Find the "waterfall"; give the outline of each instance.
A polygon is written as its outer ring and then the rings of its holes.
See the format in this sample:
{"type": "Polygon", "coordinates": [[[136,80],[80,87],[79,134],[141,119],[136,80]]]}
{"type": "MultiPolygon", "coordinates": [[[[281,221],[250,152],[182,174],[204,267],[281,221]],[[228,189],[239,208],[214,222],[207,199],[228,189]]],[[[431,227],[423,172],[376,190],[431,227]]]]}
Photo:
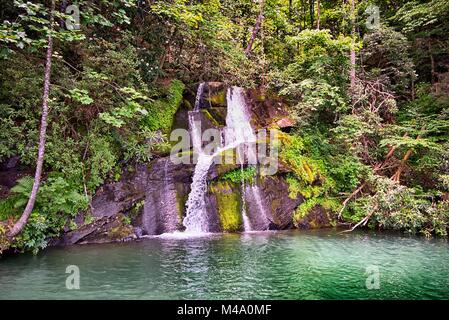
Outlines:
{"type": "Polygon", "coordinates": [[[191,133],[194,154],[195,152],[198,156],[191,185],[191,190],[186,203],[186,216],[184,219],[183,224],[186,228],[185,232],[194,233],[208,232],[208,222],[204,195],[207,190],[207,173],[213,161],[213,157],[209,155],[204,154],[202,150],[202,141],[201,122],[194,120],[196,116],[200,115],[200,111],[201,98],[203,94],[205,83],[201,83],[198,87],[194,109],[188,113],[189,119],[189,129],[191,133]]]}
{"type": "MultiPolygon", "coordinates": [[[[207,210],[205,200],[205,195],[207,191],[207,174],[216,156],[225,150],[237,147],[237,161],[240,161],[242,171],[243,169],[244,157],[247,156],[249,162],[255,163],[256,155],[252,147],[256,141],[256,136],[251,126],[249,113],[246,109],[246,105],[243,88],[237,87],[228,88],[227,95],[227,106],[226,127],[224,131],[224,145],[211,155],[205,154],[202,149],[201,131],[200,122],[195,120],[195,117],[199,115],[200,104],[204,89],[204,84],[201,84],[198,88],[194,110],[189,112],[189,127],[192,137],[192,141],[194,150],[198,155],[197,163],[195,167],[191,186],[191,190],[186,205],[186,216],[183,222],[187,233],[204,233],[209,231],[207,210]]],[[[246,213],[244,192],[245,188],[245,184],[242,180],[242,215],[245,231],[251,231],[251,226],[249,218],[246,213]]]]}
{"type": "Polygon", "coordinates": [[[186,228],[185,232],[192,233],[207,233],[209,230],[207,212],[205,202],[205,194],[207,191],[207,176],[209,169],[213,162],[213,156],[200,153],[195,169],[191,185],[191,188],[186,205],[187,211],[183,224],[186,228]]]}
{"type": "MultiPolygon", "coordinates": [[[[245,182],[243,177],[242,176],[241,185],[241,190],[242,216],[243,221],[244,231],[249,232],[247,231],[252,231],[251,223],[247,213],[246,210],[246,203],[245,192],[245,182]]],[[[242,171],[243,169],[243,164],[241,169],[242,171]]]]}
{"type": "Polygon", "coordinates": [[[254,184],[250,186],[250,189],[254,199],[257,206],[258,212],[260,213],[259,216],[262,221],[261,221],[264,230],[268,229],[269,220],[267,214],[266,210],[261,198],[260,192],[260,188],[255,184],[254,184]]]}
{"type": "MultiPolygon", "coordinates": [[[[256,143],[256,137],[250,123],[250,117],[246,105],[243,88],[234,87],[228,90],[227,95],[227,105],[226,132],[227,144],[234,143],[238,145],[237,152],[237,160],[240,161],[242,172],[244,168],[244,157],[247,156],[249,162],[252,160],[254,164],[256,155],[251,144],[256,143]]],[[[246,189],[244,178],[242,177],[241,183],[242,207],[242,216],[244,228],[245,231],[251,231],[252,229],[250,220],[246,208],[245,188],[246,189]]]]}
{"type": "Polygon", "coordinates": [[[202,144],[201,138],[202,134],[201,129],[201,122],[194,119],[200,115],[201,98],[204,91],[204,87],[205,83],[203,82],[198,86],[196,98],[194,107],[193,111],[188,111],[189,127],[189,131],[190,129],[192,139],[193,151],[199,154],[201,152],[202,144]]]}
{"type": "MultiPolygon", "coordinates": [[[[225,132],[226,138],[226,144],[228,145],[232,143],[253,143],[257,140],[250,123],[250,117],[246,109],[246,105],[243,88],[237,87],[233,87],[228,89],[227,94],[227,107],[226,128],[225,132]]],[[[242,144],[240,148],[244,147],[242,144]]]]}

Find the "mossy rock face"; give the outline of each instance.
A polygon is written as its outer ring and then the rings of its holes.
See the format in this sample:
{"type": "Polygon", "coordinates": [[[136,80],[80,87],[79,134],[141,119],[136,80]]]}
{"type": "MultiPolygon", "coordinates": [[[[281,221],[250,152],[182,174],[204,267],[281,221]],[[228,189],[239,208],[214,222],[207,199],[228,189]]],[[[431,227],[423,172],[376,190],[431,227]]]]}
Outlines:
{"type": "Polygon", "coordinates": [[[182,225],[185,214],[186,203],[188,199],[188,197],[190,190],[189,185],[184,183],[177,183],[175,184],[176,194],[176,201],[178,213],[178,229],[183,229],[183,225],[182,225]]]}
{"type": "Polygon", "coordinates": [[[133,227],[121,224],[117,226],[112,228],[111,229],[108,234],[108,238],[112,241],[120,241],[134,236],[134,234],[133,227]]]}
{"type": "Polygon", "coordinates": [[[241,167],[237,164],[216,164],[214,167],[213,177],[211,174],[212,177],[217,178],[215,177],[220,177],[226,173],[234,170],[241,167]]]}
{"type": "Polygon", "coordinates": [[[191,108],[190,103],[186,100],[185,99],[183,104],[182,102],[180,109],[179,107],[175,114],[173,121],[172,130],[179,129],[183,129],[187,130],[189,129],[189,125],[188,112],[191,108]]]}
{"type": "Polygon", "coordinates": [[[278,128],[288,128],[293,126],[295,122],[290,116],[289,107],[279,96],[262,88],[255,89],[251,89],[247,90],[248,101],[252,108],[253,115],[252,120],[253,125],[257,128],[277,127],[278,128]]]}
{"type": "Polygon", "coordinates": [[[204,108],[222,107],[226,107],[227,101],[226,102],[227,85],[221,82],[208,82],[205,87],[204,94],[204,102],[202,106],[204,108]]]}
{"type": "Polygon", "coordinates": [[[259,185],[265,198],[266,203],[269,204],[273,221],[273,229],[288,229],[293,227],[293,213],[296,207],[303,202],[303,197],[299,195],[293,199],[289,197],[288,184],[282,176],[268,176],[263,179],[263,182],[259,185]]]}
{"type": "Polygon", "coordinates": [[[210,96],[206,95],[204,100],[208,102],[210,106],[219,107],[225,107],[226,105],[226,90],[222,90],[210,96]]]}
{"type": "Polygon", "coordinates": [[[241,196],[240,191],[237,187],[230,183],[225,181],[214,181],[210,186],[210,192],[215,196],[216,200],[217,210],[220,222],[220,227],[223,232],[230,232],[241,231],[243,222],[241,212],[241,196]]]}
{"type": "Polygon", "coordinates": [[[226,121],[227,109],[222,107],[210,107],[212,108],[202,109],[199,111],[203,113],[203,114],[207,120],[209,120],[212,125],[216,127],[222,127],[226,126],[226,121]]]}
{"type": "Polygon", "coordinates": [[[316,205],[312,208],[307,212],[306,212],[304,216],[299,219],[295,224],[299,229],[316,229],[333,227],[337,224],[334,218],[334,214],[320,205],[316,205]]]}

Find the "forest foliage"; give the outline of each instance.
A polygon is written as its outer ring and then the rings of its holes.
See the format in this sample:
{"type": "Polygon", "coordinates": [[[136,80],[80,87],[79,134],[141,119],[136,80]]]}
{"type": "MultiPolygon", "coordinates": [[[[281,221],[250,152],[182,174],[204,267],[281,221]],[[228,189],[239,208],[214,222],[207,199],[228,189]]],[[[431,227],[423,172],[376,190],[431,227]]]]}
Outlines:
{"type": "MultiPolygon", "coordinates": [[[[55,29],[49,29],[50,0],[29,1],[9,0],[1,3],[0,15],[0,163],[6,163],[11,157],[20,156],[20,166],[33,168],[36,162],[45,58],[46,38],[50,31],[54,38],[54,48],[45,162],[45,177],[29,223],[13,245],[20,250],[35,250],[45,247],[48,238],[76,226],[74,219],[78,212],[88,210],[91,197],[103,183],[119,179],[123,168],[138,162],[147,162],[169,150],[168,134],[185,89],[192,91],[200,81],[220,81],[245,87],[263,86],[281,95],[292,107],[292,117],[298,121],[295,128],[283,138],[282,160],[293,169],[287,178],[292,196],[300,191],[307,201],[297,209],[294,217],[299,217],[318,203],[338,213],[342,221],[429,235],[447,236],[449,221],[449,54],[449,3],[445,0],[386,1],[356,0],[320,1],[320,16],[317,15],[317,0],[178,0],[56,1],[55,29]],[[80,8],[80,29],[68,30],[65,9],[71,3],[80,8]],[[350,87],[351,68],[355,68],[355,85],[350,87]],[[253,31],[259,18],[263,21],[257,35],[253,31]],[[350,51],[355,52],[356,66],[351,66],[350,51]],[[372,10],[373,5],[379,8],[378,22],[372,10]],[[253,36],[254,42],[248,51],[248,44],[253,36]]],[[[30,189],[30,180],[25,176],[0,204],[0,233],[6,232],[7,224],[20,216],[30,189]]]]}

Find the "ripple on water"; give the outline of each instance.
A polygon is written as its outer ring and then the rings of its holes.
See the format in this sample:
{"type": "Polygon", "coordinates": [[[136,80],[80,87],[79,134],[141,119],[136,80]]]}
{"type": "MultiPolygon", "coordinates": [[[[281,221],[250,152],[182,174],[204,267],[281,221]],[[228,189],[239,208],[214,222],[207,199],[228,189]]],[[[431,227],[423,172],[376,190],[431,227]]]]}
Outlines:
{"type": "Polygon", "coordinates": [[[365,233],[339,234],[333,231],[293,232],[263,232],[235,234],[213,234],[187,235],[183,233],[166,234],[145,239],[139,242],[102,245],[75,246],[61,249],[51,248],[35,256],[27,254],[9,257],[0,261],[0,297],[5,299],[24,298],[40,299],[45,298],[64,299],[93,298],[176,299],[349,299],[436,299],[449,298],[449,253],[447,241],[382,233],[365,233]],[[66,290],[65,285],[65,267],[71,263],[80,267],[81,290],[66,290]],[[379,267],[380,290],[366,290],[366,268],[370,266],[379,267]]]}

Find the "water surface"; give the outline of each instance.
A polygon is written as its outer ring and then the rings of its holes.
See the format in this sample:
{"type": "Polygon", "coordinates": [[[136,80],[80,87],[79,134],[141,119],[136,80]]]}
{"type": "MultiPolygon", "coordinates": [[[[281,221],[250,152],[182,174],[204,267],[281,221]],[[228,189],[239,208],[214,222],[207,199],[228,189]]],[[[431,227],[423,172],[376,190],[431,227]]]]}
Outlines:
{"type": "Polygon", "coordinates": [[[61,248],[50,248],[36,255],[24,254],[0,259],[0,299],[7,299],[230,299],[449,299],[449,248],[447,240],[424,238],[385,233],[364,233],[340,234],[335,231],[288,231],[239,234],[223,234],[187,239],[180,237],[170,237],[147,239],[137,242],[113,244],[76,246],[61,248]],[[67,265],[77,265],[80,270],[80,290],[66,290],[67,265]],[[379,271],[379,289],[366,289],[367,269],[379,271]]]}

